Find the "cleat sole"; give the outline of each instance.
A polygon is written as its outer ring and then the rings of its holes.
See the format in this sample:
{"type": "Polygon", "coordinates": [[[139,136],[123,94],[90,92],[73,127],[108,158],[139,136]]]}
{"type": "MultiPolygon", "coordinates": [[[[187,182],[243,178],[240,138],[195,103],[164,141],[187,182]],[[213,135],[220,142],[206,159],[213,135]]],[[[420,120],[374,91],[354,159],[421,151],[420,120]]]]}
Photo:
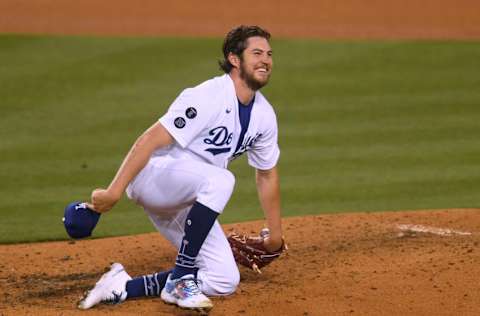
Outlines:
{"type": "Polygon", "coordinates": [[[165,301],[163,302],[168,305],[175,306],[182,309],[183,310],[188,311],[192,311],[198,313],[198,315],[208,315],[211,310],[214,307],[193,307],[191,308],[187,307],[183,307],[176,304],[178,303],[165,301]]]}

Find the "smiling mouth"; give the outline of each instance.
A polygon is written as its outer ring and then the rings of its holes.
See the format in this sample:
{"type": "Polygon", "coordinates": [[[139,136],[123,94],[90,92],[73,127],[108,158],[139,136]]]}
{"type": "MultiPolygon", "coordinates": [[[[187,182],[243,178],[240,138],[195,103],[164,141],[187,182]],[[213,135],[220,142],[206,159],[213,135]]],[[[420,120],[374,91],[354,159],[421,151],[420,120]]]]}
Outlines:
{"type": "Polygon", "coordinates": [[[262,68],[257,68],[256,71],[262,73],[267,74],[269,73],[269,69],[264,67],[260,67],[262,68]]]}

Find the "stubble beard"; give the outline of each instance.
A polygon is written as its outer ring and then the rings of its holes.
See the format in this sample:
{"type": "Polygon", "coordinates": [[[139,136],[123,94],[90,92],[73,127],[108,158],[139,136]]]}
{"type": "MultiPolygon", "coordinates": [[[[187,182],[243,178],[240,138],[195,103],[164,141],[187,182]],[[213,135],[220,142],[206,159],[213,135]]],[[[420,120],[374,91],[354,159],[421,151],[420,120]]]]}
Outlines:
{"type": "Polygon", "coordinates": [[[265,81],[263,81],[258,80],[254,77],[253,73],[248,73],[247,69],[246,71],[243,61],[240,64],[240,78],[246,83],[248,87],[254,91],[260,90],[263,87],[268,83],[269,79],[268,77],[265,81]]]}

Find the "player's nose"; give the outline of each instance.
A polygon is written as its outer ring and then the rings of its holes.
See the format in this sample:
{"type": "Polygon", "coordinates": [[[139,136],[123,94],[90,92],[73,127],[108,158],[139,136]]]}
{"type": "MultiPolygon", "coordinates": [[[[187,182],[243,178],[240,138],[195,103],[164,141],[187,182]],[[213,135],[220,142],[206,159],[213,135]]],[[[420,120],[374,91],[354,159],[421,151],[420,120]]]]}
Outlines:
{"type": "Polygon", "coordinates": [[[265,53],[262,57],[262,58],[261,62],[265,65],[271,67],[271,66],[273,62],[272,57],[270,55],[266,54],[265,53]]]}

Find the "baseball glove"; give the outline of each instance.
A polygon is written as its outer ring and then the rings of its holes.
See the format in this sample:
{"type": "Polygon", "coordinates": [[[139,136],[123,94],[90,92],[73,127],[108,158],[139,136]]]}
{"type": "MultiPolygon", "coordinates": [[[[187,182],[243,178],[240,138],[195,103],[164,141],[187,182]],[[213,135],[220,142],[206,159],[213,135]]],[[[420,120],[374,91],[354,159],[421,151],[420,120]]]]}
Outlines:
{"type": "Polygon", "coordinates": [[[258,273],[262,273],[260,269],[266,266],[279,257],[287,248],[284,242],[282,240],[282,246],[276,252],[270,252],[265,249],[264,244],[264,240],[269,234],[268,229],[263,229],[259,236],[251,236],[234,233],[229,234],[227,238],[232,250],[236,262],[253,270],[258,273]]]}

